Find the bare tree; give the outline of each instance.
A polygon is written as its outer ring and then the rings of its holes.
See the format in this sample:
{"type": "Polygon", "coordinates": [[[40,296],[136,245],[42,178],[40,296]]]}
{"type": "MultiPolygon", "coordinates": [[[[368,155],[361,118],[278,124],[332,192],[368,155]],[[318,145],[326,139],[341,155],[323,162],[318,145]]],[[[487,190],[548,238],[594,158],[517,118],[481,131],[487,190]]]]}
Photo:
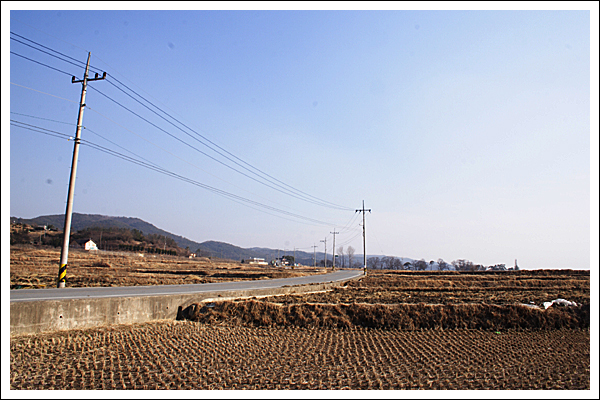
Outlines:
{"type": "Polygon", "coordinates": [[[393,263],[393,257],[389,256],[385,256],[381,258],[382,269],[391,269],[391,267],[393,263]]]}
{"type": "Polygon", "coordinates": [[[414,267],[415,270],[426,270],[428,265],[428,264],[424,259],[418,260],[420,261],[415,262],[414,267]]]}
{"type": "Polygon", "coordinates": [[[343,246],[339,246],[341,247],[338,247],[338,253],[340,257],[341,261],[341,268],[345,268],[344,247],[343,249],[343,246]]]}
{"type": "Polygon", "coordinates": [[[399,270],[401,270],[403,266],[402,263],[402,259],[398,258],[394,258],[393,261],[392,265],[392,269],[399,270]]]}
{"type": "Polygon", "coordinates": [[[438,270],[443,271],[449,269],[449,264],[442,259],[441,258],[437,260],[438,264],[438,270]]]}
{"type": "Polygon", "coordinates": [[[380,257],[373,257],[367,259],[367,263],[370,269],[377,269],[381,268],[381,262],[379,258],[380,257]]]}
{"type": "Polygon", "coordinates": [[[352,246],[348,246],[347,248],[347,252],[349,261],[349,268],[352,268],[353,264],[352,260],[354,256],[355,252],[355,250],[352,246]]]}
{"type": "Polygon", "coordinates": [[[451,262],[451,263],[457,271],[473,271],[477,269],[473,262],[463,259],[459,259],[451,262]]]}

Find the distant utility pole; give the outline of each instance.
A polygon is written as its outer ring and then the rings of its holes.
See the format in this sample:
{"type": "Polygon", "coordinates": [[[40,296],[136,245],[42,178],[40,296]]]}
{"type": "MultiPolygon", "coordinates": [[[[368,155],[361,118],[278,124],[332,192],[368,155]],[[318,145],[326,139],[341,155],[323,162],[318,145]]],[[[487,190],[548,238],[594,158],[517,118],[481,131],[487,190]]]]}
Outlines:
{"type": "Polygon", "coordinates": [[[316,247],[318,246],[314,245],[312,246],[313,250],[313,267],[316,268],[316,247]]]}
{"type": "Polygon", "coordinates": [[[325,240],[321,240],[320,242],[324,242],[324,266],[326,269],[326,264],[327,258],[326,254],[327,254],[326,250],[327,246],[326,248],[326,243],[327,241],[325,236],[325,240]]]}
{"type": "Polygon", "coordinates": [[[333,247],[332,251],[333,255],[333,261],[332,270],[335,270],[335,235],[338,234],[339,234],[339,232],[335,232],[335,228],[334,227],[334,232],[330,232],[332,235],[333,233],[333,247]]]}
{"type": "Polygon", "coordinates": [[[97,72],[94,79],[88,79],[89,68],[91,53],[88,53],[87,61],[83,80],[76,80],[76,77],[72,76],[72,83],[82,83],[82,88],[75,139],[74,144],[72,163],[69,185],[66,210],[65,214],[64,235],[58,277],[57,288],[64,288],[65,286],[67,265],[72,215],[74,191],[79,148],[84,108],[85,108],[85,100],[87,87],[87,83],[93,81],[106,79],[106,71],[100,78],[97,72]]]}
{"type": "Polygon", "coordinates": [[[366,250],[365,229],[365,215],[366,211],[371,212],[371,209],[365,209],[364,206],[364,199],[363,202],[362,209],[355,210],[357,211],[354,212],[362,212],[363,216],[363,225],[362,223],[363,229],[363,247],[364,267],[364,275],[368,274],[367,273],[367,255],[366,250]]]}

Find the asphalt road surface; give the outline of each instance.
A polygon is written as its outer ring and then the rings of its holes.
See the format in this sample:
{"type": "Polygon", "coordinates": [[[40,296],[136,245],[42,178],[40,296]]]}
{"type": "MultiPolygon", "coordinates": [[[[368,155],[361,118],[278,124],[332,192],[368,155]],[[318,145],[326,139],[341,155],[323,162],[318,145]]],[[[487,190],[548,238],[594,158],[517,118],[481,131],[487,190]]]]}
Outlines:
{"type": "Polygon", "coordinates": [[[180,294],[204,293],[235,290],[251,290],[311,284],[316,283],[324,283],[348,280],[364,274],[362,270],[340,270],[335,272],[324,274],[290,278],[216,283],[176,285],[143,286],[113,287],[66,288],[38,289],[20,289],[10,290],[10,302],[16,302],[94,298],[150,296],[180,294]]]}

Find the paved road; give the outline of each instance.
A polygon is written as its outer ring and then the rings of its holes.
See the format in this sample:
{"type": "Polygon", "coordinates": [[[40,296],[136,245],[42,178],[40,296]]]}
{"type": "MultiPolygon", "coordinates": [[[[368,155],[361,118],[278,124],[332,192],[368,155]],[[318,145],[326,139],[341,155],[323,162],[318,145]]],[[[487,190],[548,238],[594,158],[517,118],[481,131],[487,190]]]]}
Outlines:
{"type": "Polygon", "coordinates": [[[334,282],[352,279],[363,274],[362,270],[340,270],[335,272],[324,274],[281,279],[257,280],[232,282],[197,284],[145,286],[113,287],[105,287],[46,289],[24,289],[10,290],[10,302],[16,302],[93,298],[151,296],[177,294],[207,293],[211,292],[237,290],[251,290],[320,283],[334,282]]]}

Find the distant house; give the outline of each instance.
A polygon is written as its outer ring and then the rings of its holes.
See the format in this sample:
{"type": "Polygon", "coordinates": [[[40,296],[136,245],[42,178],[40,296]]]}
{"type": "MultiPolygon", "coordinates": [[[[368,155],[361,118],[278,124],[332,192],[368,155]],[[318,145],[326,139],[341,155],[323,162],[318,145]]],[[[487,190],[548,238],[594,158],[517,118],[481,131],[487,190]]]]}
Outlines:
{"type": "Polygon", "coordinates": [[[89,251],[92,250],[98,250],[97,245],[90,239],[89,241],[85,243],[84,248],[89,251]]]}
{"type": "Polygon", "coordinates": [[[268,265],[264,258],[251,258],[248,260],[248,264],[263,265],[268,265]]]}

